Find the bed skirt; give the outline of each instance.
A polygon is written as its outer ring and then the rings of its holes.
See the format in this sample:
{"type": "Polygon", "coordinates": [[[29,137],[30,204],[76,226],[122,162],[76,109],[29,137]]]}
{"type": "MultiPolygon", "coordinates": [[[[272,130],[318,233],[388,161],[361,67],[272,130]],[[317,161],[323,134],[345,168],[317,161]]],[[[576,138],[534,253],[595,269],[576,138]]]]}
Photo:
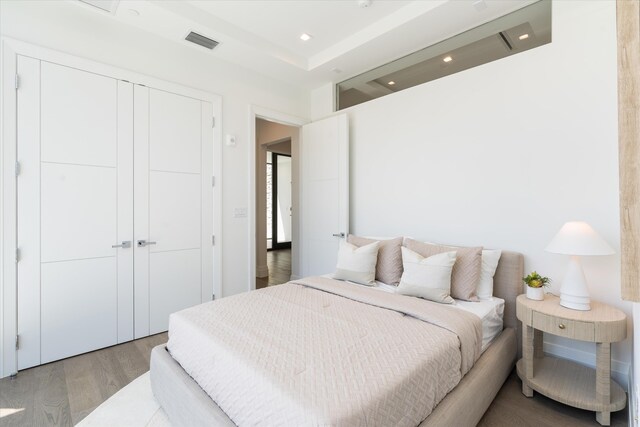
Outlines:
{"type": "MultiPolygon", "coordinates": [[[[419,426],[424,427],[431,427],[453,425],[464,427],[476,426],[502,386],[515,365],[517,350],[517,341],[514,329],[506,328],[494,341],[478,360],[474,366],[453,390],[440,402],[429,416],[419,426]]],[[[236,426],[229,418],[168,353],[164,344],[152,349],[150,374],[153,393],[174,427],[221,426],[236,426]]]]}

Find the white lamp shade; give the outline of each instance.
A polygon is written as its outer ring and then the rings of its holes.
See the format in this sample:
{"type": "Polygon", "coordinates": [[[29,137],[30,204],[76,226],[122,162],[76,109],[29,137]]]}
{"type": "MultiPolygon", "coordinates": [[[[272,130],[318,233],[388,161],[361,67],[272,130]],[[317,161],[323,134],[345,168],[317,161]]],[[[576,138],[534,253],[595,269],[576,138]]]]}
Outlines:
{"type": "Polygon", "coordinates": [[[562,254],[582,256],[599,255],[611,255],[615,253],[614,249],[586,222],[578,221],[565,223],[546,248],[547,252],[562,254]]]}

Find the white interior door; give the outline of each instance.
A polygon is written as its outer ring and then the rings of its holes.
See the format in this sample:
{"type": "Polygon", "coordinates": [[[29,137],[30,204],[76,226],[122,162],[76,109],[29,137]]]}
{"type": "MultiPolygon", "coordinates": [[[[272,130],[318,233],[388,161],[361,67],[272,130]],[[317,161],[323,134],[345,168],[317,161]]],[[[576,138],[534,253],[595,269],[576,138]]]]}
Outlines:
{"type": "Polygon", "coordinates": [[[300,227],[301,272],[302,276],[317,275],[335,271],[340,236],[348,234],[349,222],[349,152],[348,119],[345,113],[302,126],[302,137],[300,151],[301,161],[301,204],[300,227]]]}
{"type": "Polygon", "coordinates": [[[132,176],[133,134],[133,86],[127,82],[31,58],[19,57],[18,66],[21,84],[18,94],[18,160],[22,168],[18,181],[18,246],[22,254],[18,266],[18,332],[21,338],[17,361],[21,369],[130,340],[133,336],[133,248],[113,248],[123,241],[133,241],[132,176]]]}
{"type": "Polygon", "coordinates": [[[212,236],[213,201],[212,178],[212,130],[213,108],[211,103],[159,90],[136,86],[135,91],[135,151],[135,225],[136,229],[135,268],[135,336],[139,337],[166,331],[170,313],[195,305],[212,298],[213,267],[212,236]]]}

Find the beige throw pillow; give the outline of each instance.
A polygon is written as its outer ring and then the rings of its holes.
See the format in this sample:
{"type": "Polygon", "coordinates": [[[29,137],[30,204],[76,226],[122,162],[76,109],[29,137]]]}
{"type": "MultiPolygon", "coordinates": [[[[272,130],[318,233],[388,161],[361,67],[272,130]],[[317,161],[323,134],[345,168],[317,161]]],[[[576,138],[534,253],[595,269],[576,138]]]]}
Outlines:
{"type": "Polygon", "coordinates": [[[454,302],[450,295],[452,270],[456,261],[456,252],[452,251],[438,254],[426,258],[415,252],[405,247],[401,247],[404,271],[402,275],[400,283],[397,288],[397,293],[405,295],[418,297],[430,300],[436,302],[450,304],[454,302]]]}
{"type": "MultiPolygon", "coordinates": [[[[456,248],[457,259],[452,271],[451,286],[451,295],[453,298],[470,301],[479,301],[476,295],[476,291],[480,278],[482,263],[482,247],[472,247],[468,248],[456,248]]],[[[420,242],[409,238],[405,238],[403,246],[425,257],[429,257],[436,254],[451,251],[451,247],[420,242]]]]}
{"type": "Polygon", "coordinates": [[[351,244],[341,239],[338,255],[337,269],[334,275],[334,279],[350,281],[369,286],[375,285],[375,275],[378,251],[379,247],[379,242],[375,242],[371,244],[360,247],[351,244]]]}
{"type": "Polygon", "coordinates": [[[403,240],[402,237],[386,240],[381,240],[370,238],[359,237],[350,234],[347,239],[347,242],[356,246],[360,247],[379,241],[379,248],[376,269],[375,279],[386,284],[397,286],[403,273],[403,262],[401,249],[403,240]]]}

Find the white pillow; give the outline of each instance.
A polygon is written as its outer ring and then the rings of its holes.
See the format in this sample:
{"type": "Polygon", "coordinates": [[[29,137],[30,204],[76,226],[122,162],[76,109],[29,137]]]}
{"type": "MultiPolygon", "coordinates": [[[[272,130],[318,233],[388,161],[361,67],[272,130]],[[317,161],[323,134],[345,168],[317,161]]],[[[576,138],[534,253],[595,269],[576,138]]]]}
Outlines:
{"type": "Polygon", "coordinates": [[[426,258],[415,252],[402,246],[402,254],[404,271],[396,292],[405,295],[418,297],[441,303],[451,304],[455,301],[450,297],[451,280],[451,274],[456,258],[456,251],[437,254],[426,258]]]}
{"type": "Polygon", "coordinates": [[[493,295],[494,280],[493,280],[501,255],[501,250],[482,250],[482,265],[480,279],[476,291],[477,299],[484,300],[488,300],[492,299],[493,295]]]}
{"type": "Polygon", "coordinates": [[[378,251],[380,243],[376,242],[359,247],[341,240],[338,255],[337,269],[334,275],[334,279],[350,281],[369,286],[375,285],[375,276],[378,251]]]}

